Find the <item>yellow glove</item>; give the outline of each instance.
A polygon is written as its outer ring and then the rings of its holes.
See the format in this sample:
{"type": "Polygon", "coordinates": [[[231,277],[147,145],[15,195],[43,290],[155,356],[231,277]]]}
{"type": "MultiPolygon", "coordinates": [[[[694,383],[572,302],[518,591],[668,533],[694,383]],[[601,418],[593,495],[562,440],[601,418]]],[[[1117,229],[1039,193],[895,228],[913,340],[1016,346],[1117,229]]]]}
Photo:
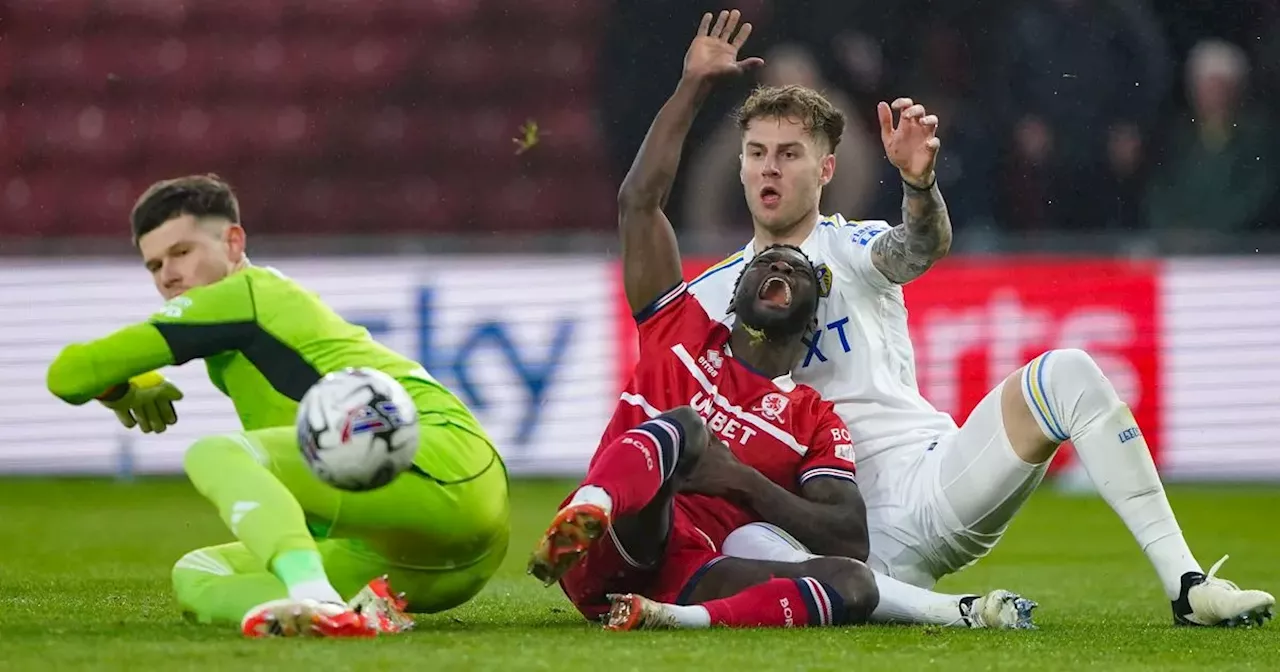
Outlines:
{"type": "Polygon", "coordinates": [[[155,371],[135,376],[127,383],[113,388],[97,399],[105,406],[113,410],[122,424],[127,428],[140,427],[143,433],[162,433],[169,426],[177,423],[177,415],[173,402],[183,399],[182,391],[155,371]]]}

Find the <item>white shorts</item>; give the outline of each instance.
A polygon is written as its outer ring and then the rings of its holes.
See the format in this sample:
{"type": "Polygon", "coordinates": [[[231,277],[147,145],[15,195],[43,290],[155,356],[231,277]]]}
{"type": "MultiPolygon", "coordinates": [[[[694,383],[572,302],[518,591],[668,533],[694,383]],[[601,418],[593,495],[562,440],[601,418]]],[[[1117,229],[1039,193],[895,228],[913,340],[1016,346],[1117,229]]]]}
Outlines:
{"type": "MultiPolygon", "coordinates": [[[[860,473],[859,485],[867,505],[871,555],[867,563],[872,569],[921,588],[932,588],[939,578],[968,566],[987,554],[995,545],[1018,510],[1043,479],[1048,464],[1032,465],[1017,457],[1003,429],[999,385],[982,400],[961,428],[939,435],[935,441],[896,448],[877,457],[875,469],[868,469],[866,483],[860,473]]],[[[771,525],[751,524],[731,534],[721,547],[724,554],[758,559],[802,561],[812,557],[801,544],[771,525]]]]}
{"type": "Polygon", "coordinates": [[[1001,384],[986,395],[959,429],[940,435],[935,442],[898,449],[900,462],[887,469],[877,469],[879,483],[868,492],[868,518],[873,568],[908,583],[929,589],[941,577],[967,567],[991,551],[1023,504],[1043,479],[1049,462],[1033,466],[1016,455],[1004,430],[1001,406],[1001,384]]]}

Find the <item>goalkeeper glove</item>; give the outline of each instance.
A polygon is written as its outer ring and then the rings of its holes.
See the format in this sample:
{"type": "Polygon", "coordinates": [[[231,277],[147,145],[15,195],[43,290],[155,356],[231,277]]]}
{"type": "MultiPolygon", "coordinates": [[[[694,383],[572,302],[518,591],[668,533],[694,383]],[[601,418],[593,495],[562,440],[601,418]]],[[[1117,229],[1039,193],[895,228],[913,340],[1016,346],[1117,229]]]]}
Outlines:
{"type": "Polygon", "coordinates": [[[177,423],[177,417],[174,402],[183,398],[182,391],[158,373],[153,371],[131,378],[128,382],[114,387],[98,398],[103,405],[113,410],[125,428],[140,426],[142,433],[162,433],[169,426],[177,423]]]}

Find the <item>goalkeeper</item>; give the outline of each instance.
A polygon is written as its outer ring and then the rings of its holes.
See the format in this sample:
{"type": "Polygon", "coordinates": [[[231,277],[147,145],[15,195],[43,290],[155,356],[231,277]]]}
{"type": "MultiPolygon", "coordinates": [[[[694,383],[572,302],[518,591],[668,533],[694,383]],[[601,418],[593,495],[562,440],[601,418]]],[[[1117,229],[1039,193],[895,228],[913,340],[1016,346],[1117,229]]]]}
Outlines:
{"type": "Polygon", "coordinates": [[[367,636],[411,627],[406,611],[425,613],[446,610],[468,601],[486,585],[504,558],[508,542],[507,474],[493,443],[463,403],[414,362],[373,341],[366,330],[346,322],[310,292],[274,270],[249,264],[237,200],[230,186],[213,175],[183,177],[154,184],[140,197],[131,214],[133,238],[166,305],[148,320],[87,343],[68,345],[50,366],[47,383],[52,394],[75,406],[96,400],[114,411],[126,427],[140,426],[142,432],[161,432],[178,420],[172,404],[183,395],[155,369],[204,358],[212,384],[231,398],[245,431],[199,439],[185,452],[184,469],[196,489],[212,502],[238,542],[193,551],[176,562],[171,578],[183,615],[198,622],[238,624],[248,637],[276,635],[367,636]],[[300,454],[294,420],[300,398],[323,374],[348,367],[372,367],[395,377],[413,397],[419,411],[421,442],[412,467],[384,488],[364,492],[339,491],[315,478],[300,454]],[[392,596],[387,582],[403,592],[403,600],[392,596]]]}

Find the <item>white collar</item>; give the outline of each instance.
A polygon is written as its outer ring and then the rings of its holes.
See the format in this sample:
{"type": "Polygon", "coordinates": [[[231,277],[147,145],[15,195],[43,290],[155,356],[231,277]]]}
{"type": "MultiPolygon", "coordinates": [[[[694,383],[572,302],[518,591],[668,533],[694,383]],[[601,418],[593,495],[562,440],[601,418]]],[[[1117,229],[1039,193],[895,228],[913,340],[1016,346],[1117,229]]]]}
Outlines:
{"type": "MultiPolygon", "coordinates": [[[[757,239],[754,235],[747,243],[742,250],[742,254],[744,261],[749,263],[758,253],[756,249],[757,239]]],[[[828,218],[819,212],[814,222],[813,229],[798,247],[804,248],[814,237],[817,233],[822,221],[828,218]]]]}

